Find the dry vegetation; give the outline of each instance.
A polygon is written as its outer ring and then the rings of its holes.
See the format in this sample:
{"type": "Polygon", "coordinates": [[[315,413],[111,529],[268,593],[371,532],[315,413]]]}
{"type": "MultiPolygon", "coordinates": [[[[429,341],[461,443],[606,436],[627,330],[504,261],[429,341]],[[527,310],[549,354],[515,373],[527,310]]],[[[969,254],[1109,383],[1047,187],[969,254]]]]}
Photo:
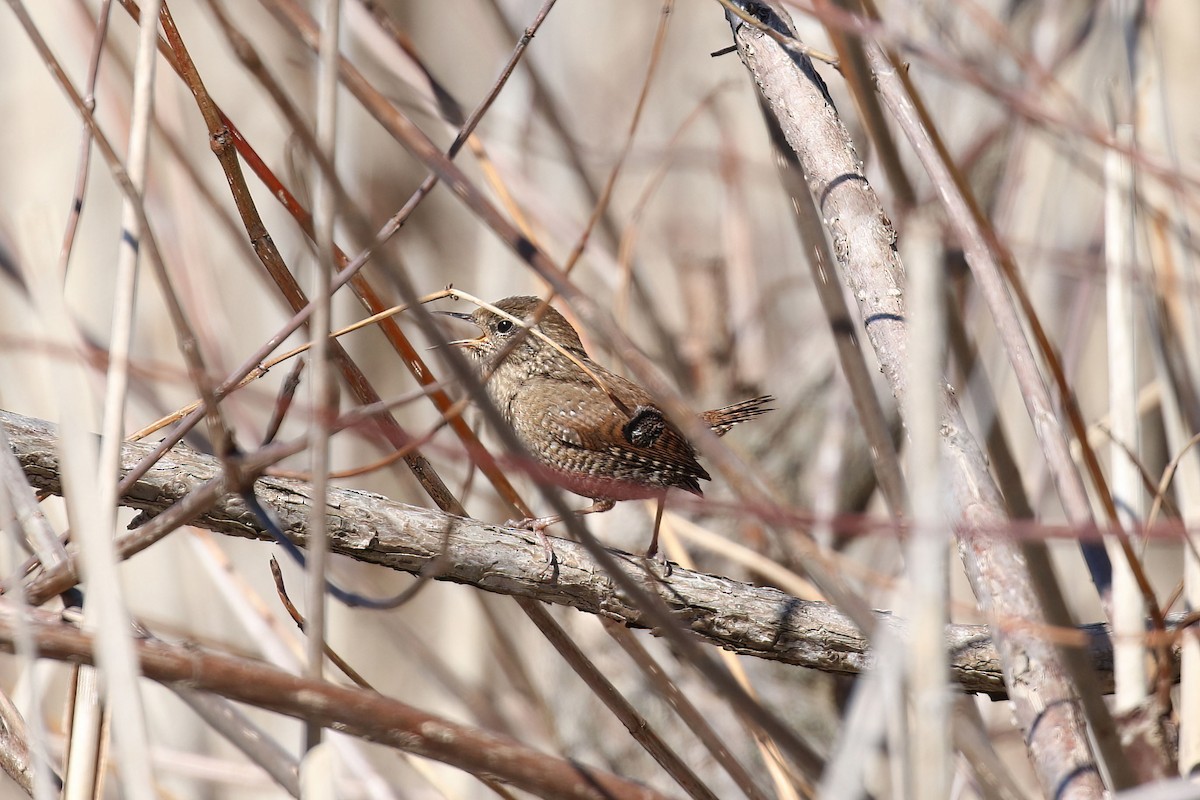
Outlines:
{"type": "Polygon", "coordinates": [[[1138,798],[1183,797],[1179,776],[1200,769],[1200,557],[1186,532],[1200,514],[1200,325],[1193,223],[1197,198],[1196,2],[810,0],[741,8],[719,0],[172,1],[156,21],[128,0],[9,0],[0,15],[3,192],[0,196],[1,554],[0,796],[249,798],[310,797],[1089,798],[1136,788],[1138,798]],[[493,416],[467,403],[471,375],[444,342],[463,333],[425,310],[472,310],[446,287],[487,300],[518,294],[552,295],[598,361],[645,384],[696,444],[713,479],[702,499],[672,496],[662,528],[671,574],[639,558],[654,521],[654,505],[635,502],[554,528],[554,565],[535,536],[498,523],[588,502],[535,484],[493,416]],[[776,410],[719,440],[698,429],[691,412],[769,392],[776,410]],[[310,560],[302,569],[247,506],[251,490],[310,560]],[[325,335],[386,312],[330,341],[325,335]]]}

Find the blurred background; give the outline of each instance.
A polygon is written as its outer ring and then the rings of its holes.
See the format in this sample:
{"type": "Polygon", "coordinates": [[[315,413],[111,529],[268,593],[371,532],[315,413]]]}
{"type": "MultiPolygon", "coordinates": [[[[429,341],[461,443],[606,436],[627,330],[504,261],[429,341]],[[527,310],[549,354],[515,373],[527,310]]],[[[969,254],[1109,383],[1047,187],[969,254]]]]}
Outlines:
{"type": "MultiPolygon", "coordinates": [[[[609,180],[613,187],[571,275],[698,410],[770,392],[777,410],[725,439],[804,524],[782,538],[730,504],[680,505],[679,515],[803,574],[800,540],[815,536],[874,607],[895,610],[903,593],[901,548],[878,494],[867,451],[747,71],[734,52],[722,6],[712,0],[675,2],[663,26],[663,5],[642,0],[574,0],[555,5],[457,164],[560,265],[577,248],[609,180]]],[[[1190,324],[1196,292],[1189,225],[1195,209],[1198,135],[1194,98],[1200,6],[1190,0],[1121,5],[1115,2],[879,1],[880,35],[901,53],[953,157],[1017,264],[1089,425],[1109,413],[1105,301],[1105,158],[1098,135],[1124,119],[1136,130],[1135,385],[1141,393],[1140,441],[1129,442],[1152,484],[1180,449],[1155,400],[1163,347],[1192,362],[1198,329],[1164,330],[1156,315],[1190,324]]],[[[0,238],[8,271],[0,285],[0,408],[55,422],[83,407],[87,429],[100,430],[105,373],[98,355],[110,342],[123,197],[96,149],[81,175],[85,126],[9,9],[1,10],[0,238]],[[61,292],[73,331],[45,317],[35,296],[61,292]],[[69,258],[63,246],[80,178],[87,179],[69,258]],[[91,393],[64,404],[60,371],[70,371],[91,393]]],[[[537,748],[626,774],[670,793],[672,784],[506,597],[437,582],[400,609],[385,613],[331,606],[328,641],[380,691],[442,716],[507,732],[537,748]]],[[[160,58],[146,191],[148,217],[214,380],[222,379],[292,316],[249,244],[192,94],[160,58]]],[[[440,115],[429,76],[469,112],[490,89],[540,4],[521,0],[447,0],[435,3],[345,0],[341,50],[373,86],[444,149],[457,130],[440,115]],[[404,34],[405,50],[382,19],[404,34]]],[[[185,528],[120,567],[130,612],[158,635],[295,667],[303,640],[279,605],[266,563],[276,546],[185,528]]],[[[362,273],[388,305],[398,302],[397,270],[423,295],[451,285],[486,300],[547,292],[537,277],[444,186],[438,186],[362,273]]],[[[277,178],[311,211],[316,166],[257,74],[242,65],[211,1],[169,4],[206,89],[277,178]]],[[[80,95],[94,94],[96,121],[123,158],[129,142],[137,25],[118,2],[40,0],[25,7],[80,95]],[[93,90],[87,86],[101,11],[110,14],[93,90]]],[[[971,375],[949,369],[979,437],[996,422],[1007,436],[1038,523],[1059,524],[1064,518],[1012,373],[952,235],[943,238],[945,274],[979,358],[971,375]]],[[[287,796],[165,689],[143,682],[160,796],[227,798],[287,796]]],[[[427,173],[346,89],[341,90],[335,167],[348,194],[377,230],[403,206],[427,173]]],[[[132,432],[197,399],[157,282],[144,265],[136,308],[126,429],[132,432]]],[[[491,797],[492,791],[459,771],[335,734],[347,766],[339,797],[491,797]]],[[[555,618],[721,798],[740,794],[591,616],[551,607],[555,618]]],[[[834,748],[851,679],[741,657],[751,687],[823,754],[834,748]]],[[[267,2],[218,3],[310,125],[315,121],[317,58],[267,2]]],[[[900,207],[839,73],[817,63],[903,245],[909,215],[937,201],[915,157],[898,138],[917,204],[900,207]]],[[[510,515],[452,432],[442,428],[423,450],[472,516],[498,523],[510,515]]],[[[26,715],[41,714],[57,748],[63,745],[68,666],[39,662],[36,709],[26,663],[4,657],[0,679],[26,715]]],[[[729,709],[654,636],[637,633],[745,763],[763,770],[760,749],[729,709]]],[[[247,180],[268,233],[300,286],[312,287],[316,249],[271,191],[248,172],[247,180]]],[[[261,441],[290,364],[280,365],[224,402],[244,449],[261,441]]],[[[397,398],[417,383],[373,326],[341,339],[383,398],[397,398]]],[[[1006,703],[974,700],[1012,778],[1031,797],[1039,793],[1006,703]]],[[[588,523],[611,546],[640,553],[653,523],[653,508],[630,501],[588,523]]],[[[1099,621],[1101,609],[1073,541],[1052,543],[1061,582],[1078,621],[1099,621]]],[[[417,505],[432,504],[402,462],[336,481],[417,505]]],[[[1138,549],[1161,603],[1183,579],[1183,544],[1168,538],[1138,549]]],[[[414,578],[335,557],[332,576],[368,596],[397,593],[414,578]]],[[[388,444],[348,432],[333,438],[333,470],[350,470],[388,455],[388,444]]],[[[770,582],[740,562],[690,543],[696,568],[750,582],[770,582]]],[[[786,3],[807,45],[830,52],[826,31],[808,3],[786,3]]],[[[403,314],[398,319],[436,376],[449,378],[441,350],[403,314]]],[[[410,402],[394,411],[407,430],[424,434],[441,418],[429,402],[410,402]]],[[[953,622],[983,621],[956,565],[950,614],[953,622]]],[[[289,750],[302,742],[299,722],[250,710],[289,750]]],[[[278,438],[301,436],[311,418],[305,385],[278,438]]],[[[346,289],[334,298],[335,329],[368,315],[346,289]]],[[[882,750],[869,778],[878,796],[898,796],[882,750]]],[[[334,238],[352,256],[369,243],[343,223],[334,238]]],[[[592,357],[620,372],[622,364],[583,329],[592,357]]],[[[904,437],[889,388],[876,386],[900,443],[904,437]]],[[[709,501],[732,501],[720,478],[704,488],[709,501]]],[[[43,504],[60,530],[68,525],[60,501],[43,504]]],[[[519,492],[539,506],[531,480],[513,474],[519,492]]],[[[289,562],[283,569],[297,599],[302,574],[289,562]]],[[[496,441],[472,410],[467,413],[487,445],[496,441]]],[[[469,312],[467,303],[441,300],[436,307],[469,312]]],[[[956,796],[979,796],[965,777],[956,796]]],[[[280,467],[305,472],[305,455],[280,467]]],[[[187,443],[208,449],[200,427],[187,443]]],[[[7,575],[18,552],[3,547],[7,575]]],[[[1106,460],[1108,439],[1092,439],[1106,460]]]]}

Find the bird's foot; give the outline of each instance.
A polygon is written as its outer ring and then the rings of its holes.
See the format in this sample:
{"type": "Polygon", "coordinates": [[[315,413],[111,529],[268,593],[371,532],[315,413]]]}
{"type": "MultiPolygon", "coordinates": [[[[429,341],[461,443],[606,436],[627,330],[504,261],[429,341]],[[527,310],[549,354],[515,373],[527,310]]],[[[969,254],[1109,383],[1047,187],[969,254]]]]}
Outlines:
{"type": "Polygon", "coordinates": [[[644,557],[653,564],[657,565],[658,571],[664,579],[671,576],[673,569],[671,562],[667,558],[664,552],[657,547],[657,542],[652,542],[651,547],[645,552],[644,557]]]}
{"type": "Polygon", "coordinates": [[[515,528],[523,530],[528,530],[536,534],[545,554],[548,573],[553,573],[557,568],[557,557],[550,539],[545,533],[545,529],[551,525],[562,520],[558,515],[538,518],[527,518],[519,520],[510,520],[505,523],[505,527],[515,528]]]}

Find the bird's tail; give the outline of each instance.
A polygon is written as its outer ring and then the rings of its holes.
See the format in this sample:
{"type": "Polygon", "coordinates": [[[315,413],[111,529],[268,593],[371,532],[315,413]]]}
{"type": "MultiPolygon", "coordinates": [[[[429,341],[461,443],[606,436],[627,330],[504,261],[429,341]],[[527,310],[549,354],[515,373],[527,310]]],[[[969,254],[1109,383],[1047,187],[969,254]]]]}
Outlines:
{"type": "Polygon", "coordinates": [[[769,394],[752,399],[743,401],[718,409],[703,412],[701,416],[705,423],[709,425],[717,436],[722,436],[736,425],[774,409],[766,406],[775,399],[769,394]]]}

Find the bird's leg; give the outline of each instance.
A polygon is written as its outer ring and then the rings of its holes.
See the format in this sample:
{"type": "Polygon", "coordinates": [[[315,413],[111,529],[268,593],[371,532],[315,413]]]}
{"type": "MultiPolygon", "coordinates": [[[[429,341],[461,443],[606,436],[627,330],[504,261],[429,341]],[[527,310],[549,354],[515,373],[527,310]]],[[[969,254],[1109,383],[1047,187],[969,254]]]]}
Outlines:
{"type": "Polygon", "coordinates": [[[646,558],[653,558],[657,555],[664,576],[669,576],[671,572],[670,565],[666,558],[665,553],[660,553],[658,546],[658,538],[665,507],[665,493],[658,495],[654,525],[650,544],[645,554],[646,558]]]}
{"type": "Polygon", "coordinates": [[[545,533],[545,528],[561,520],[561,515],[552,515],[547,517],[533,518],[527,518],[519,520],[509,520],[504,523],[505,527],[529,530],[535,533],[545,553],[547,564],[552,568],[555,562],[555,553],[549,538],[545,533]]]}

